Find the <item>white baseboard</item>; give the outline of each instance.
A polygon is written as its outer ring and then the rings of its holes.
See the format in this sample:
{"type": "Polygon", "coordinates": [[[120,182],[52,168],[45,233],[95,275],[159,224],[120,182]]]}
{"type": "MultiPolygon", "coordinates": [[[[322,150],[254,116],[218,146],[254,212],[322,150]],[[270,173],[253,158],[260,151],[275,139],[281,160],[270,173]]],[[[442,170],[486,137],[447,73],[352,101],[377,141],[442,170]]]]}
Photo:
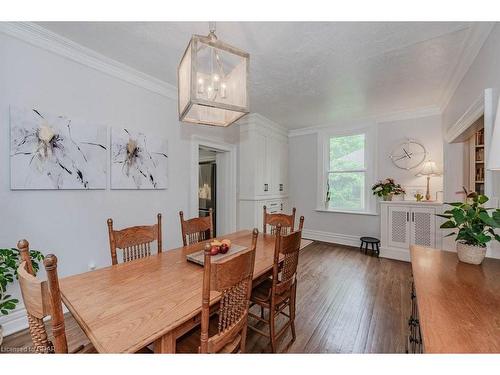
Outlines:
{"type": "Polygon", "coordinates": [[[359,248],[360,244],[360,236],[348,235],[322,231],[313,230],[309,229],[303,229],[302,236],[303,238],[308,239],[330,243],[340,244],[343,245],[357,247],[359,248]]]}
{"type": "MultiPolygon", "coordinates": [[[[308,239],[330,243],[338,244],[355,247],[359,248],[360,244],[360,239],[361,235],[358,236],[335,233],[308,229],[304,229],[302,234],[303,238],[308,239]]],[[[388,248],[380,247],[380,257],[410,262],[410,257],[409,250],[392,248],[388,248]]]]}
{"type": "Polygon", "coordinates": [[[397,260],[403,261],[410,262],[410,256],[409,249],[401,249],[391,248],[381,247],[380,250],[380,257],[397,260]]]}
{"type": "Polygon", "coordinates": [[[26,310],[23,306],[19,306],[8,315],[0,317],[0,324],[3,328],[3,333],[4,337],[11,334],[18,332],[24,329],[28,328],[28,324],[26,310]]]}

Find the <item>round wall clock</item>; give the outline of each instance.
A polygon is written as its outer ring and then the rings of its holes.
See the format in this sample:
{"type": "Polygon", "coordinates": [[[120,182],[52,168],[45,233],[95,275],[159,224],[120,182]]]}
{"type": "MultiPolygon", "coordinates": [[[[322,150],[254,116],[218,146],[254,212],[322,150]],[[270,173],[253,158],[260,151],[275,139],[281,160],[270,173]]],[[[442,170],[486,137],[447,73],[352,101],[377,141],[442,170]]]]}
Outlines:
{"type": "Polygon", "coordinates": [[[402,169],[409,170],[418,167],[426,158],[427,152],[424,146],[420,143],[414,140],[408,139],[407,141],[402,143],[395,148],[391,153],[390,157],[395,166],[402,169]]]}

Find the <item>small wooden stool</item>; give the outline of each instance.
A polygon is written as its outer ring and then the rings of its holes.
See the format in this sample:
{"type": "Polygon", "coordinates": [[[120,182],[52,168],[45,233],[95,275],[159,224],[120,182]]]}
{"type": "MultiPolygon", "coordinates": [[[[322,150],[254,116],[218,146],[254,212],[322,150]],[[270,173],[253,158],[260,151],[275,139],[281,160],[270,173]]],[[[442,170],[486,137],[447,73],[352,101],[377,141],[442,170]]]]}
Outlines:
{"type": "Polygon", "coordinates": [[[376,238],[372,237],[361,237],[360,240],[361,240],[360,251],[362,251],[364,245],[365,254],[367,254],[368,250],[368,246],[370,243],[371,247],[372,254],[376,254],[378,258],[380,252],[379,248],[380,240],[376,238]]]}

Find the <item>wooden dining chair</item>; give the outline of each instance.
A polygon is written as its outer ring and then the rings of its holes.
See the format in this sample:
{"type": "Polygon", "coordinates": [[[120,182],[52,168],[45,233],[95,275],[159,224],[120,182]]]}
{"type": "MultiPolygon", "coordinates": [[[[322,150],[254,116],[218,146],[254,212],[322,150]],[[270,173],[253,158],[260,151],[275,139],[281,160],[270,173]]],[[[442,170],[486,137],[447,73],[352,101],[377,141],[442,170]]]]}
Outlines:
{"type": "MultiPolygon", "coordinates": [[[[17,270],[22,296],[27,313],[30,333],[36,353],[68,353],[68,346],[58,278],[57,271],[57,257],[51,254],[46,256],[43,262],[47,275],[47,281],[42,281],[36,278],[34,274],[29,253],[29,243],[25,240],[18,241],[18,249],[20,250],[21,262],[17,270]],[[50,340],[43,319],[49,315],[51,318],[51,324],[53,339],[53,344],[50,340]]],[[[84,353],[95,352],[94,347],[90,344],[85,346],[81,345],[70,353],[84,353]]]]}
{"type": "Polygon", "coordinates": [[[162,233],[161,222],[162,216],[159,212],[157,215],[157,224],[148,226],[143,225],[130,227],[120,230],[113,230],[113,221],[110,217],[107,221],[112,265],[118,264],[117,253],[117,249],[121,249],[123,252],[123,262],[126,262],[146,257],[151,255],[151,250],[152,244],[156,239],[157,243],[157,252],[162,253],[162,233]]]}
{"type": "Polygon", "coordinates": [[[276,234],[276,228],[279,223],[281,226],[281,231],[282,235],[290,233],[294,231],[295,220],[296,208],[291,209],[293,214],[289,215],[281,213],[267,213],[267,208],[264,204],[263,209],[263,233],[267,234],[268,225],[270,228],[270,232],[272,235],[276,234]]]}
{"type": "Polygon", "coordinates": [[[210,255],[210,244],[205,245],[203,282],[202,287],[202,300],[201,325],[178,340],[177,345],[177,353],[226,353],[245,352],[249,301],[251,293],[258,230],[254,229],[252,236],[252,243],[248,249],[215,262],[210,255]],[[215,292],[219,292],[221,296],[220,303],[210,306],[210,297],[215,292]]]}
{"type": "MultiPolygon", "coordinates": [[[[281,225],[277,223],[272,277],[266,279],[253,290],[251,297],[251,303],[250,307],[257,305],[261,307],[261,316],[249,312],[250,317],[266,324],[269,326],[269,334],[249,324],[249,328],[261,335],[269,338],[272,352],[275,353],[277,348],[277,340],[285,333],[288,328],[291,328],[292,338],[292,342],[296,340],[295,324],[294,326],[295,313],[297,278],[297,270],[302,234],[301,230],[295,231],[285,235],[281,234],[281,225]],[[288,318],[286,323],[282,326],[280,330],[276,332],[276,320],[280,314],[288,318]],[[269,311],[267,320],[264,317],[264,309],[269,311]],[[288,307],[288,315],[284,310],[288,307]],[[280,263],[280,256],[284,259],[280,263]]],[[[304,216],[300,217],[300,228],[303,227],[304,216]]]]}
{"type": "Polygon", "coordinates": [[[220,261],[212,262],[209,243],[205,246],[204,266],[200,344],[200,353],[224,353],[245,352],[249,303],[252,287],[252,283],[255,260],[255,252],[258,234],[258,230],[254,229],[252,236],[252,243],[250,248],[220,261]],[[210,295],[213,290],[221,293],[218,311],[217,332],[213,335],[209,335],[210,311],[210,295]]]}
{"type": "Polygon", "coordinates": [[[210,239],[214,237],[213,223],[212,208],[209,211],[209,216],[205,217],[192,218],[184,221],[184,215],[183,210],[179,212],[181,227],[182,238],[184,246],[190,245],[210,239]]]}

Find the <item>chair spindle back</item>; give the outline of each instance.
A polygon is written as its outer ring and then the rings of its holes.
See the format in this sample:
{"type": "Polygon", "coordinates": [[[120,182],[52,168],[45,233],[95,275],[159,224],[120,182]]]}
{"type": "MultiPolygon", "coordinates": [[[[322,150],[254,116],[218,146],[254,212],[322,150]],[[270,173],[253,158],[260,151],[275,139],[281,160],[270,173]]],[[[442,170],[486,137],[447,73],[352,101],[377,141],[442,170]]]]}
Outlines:
{"type": "Polygon", "coordinates": [[[258,234],[258,230],[254,229],[252,236],[252,243],[249,249],[217,262],[211,263],[210,245],[205,246],[204,270],[202,300],[201,340],[200,353],[234,352],[239,346],[239,352],[244,352],[245,348],[249,302],[251,294],[253,274],[255,259],[255,252],[258,234]],[[218,325],[218,333],[209,338],[210,296],[210,291],[217,291],[221,293],[221,298],[218,313],[219,318],[218,325]]]}
{"type": "Polygon", "coordinates": [[[47,275],[47,281],[41,281],[34,276],[29,255],[29,243],[25,240],[20,240],[18,244],[22,260],[17,271],[23,299],[27,314],[30,334],[34,345],[34,351],[37,353],[68,353],[68,349],[62,305],[57,272],[57,257],[51,254],[47,255],[44,260],[44,264],[47,275]],[[47,316],[51,316],[51,322],[52,332],[54,339],[54,344],[49,340],[43,319],[47,316]]]}
{"type": "Polygon", "coordinates": [[[267,235],[267,227],[270,226],[270,233],[275,236],[276,232],[276,228],[279,223],[281,226],[281,231],[282,235],[290,233],[294,231],[295,220],[296,208],[291,209],[293,214],[289,215],[281,213],[267,213],[267,208],[265,205],[263,208],[263,233],[267,235]]]}
{"type": "MultiPolygon", "coordinates": [[[[296,277],[300,248],[302,234],[301,230],[295,231],[289,234],[283,235],[281,233],[281,227],[278,223],[276,230],[275,250],[273,268],[273,281],[272,290],[273,296],[277,294],[282,294],[291,290],[296,281],[296,277]],[[280,269],[279,262],[280,254],[284,255],[284,260],[280,269]]],[[[300,219],[300,227],[302,228],[304,218],[303,215],[300,219]]]]}
{"type": "Polygon", "coordinates": [[[152,255],[152,242],[157,241],[157,252],[162,253],[162,235],[161,222],[162,216],[159,212],[157,215],[157,224],[148,226],[136,226],[130,227],[120,230],[113,230],[113,221],[110,217],[107,221],[110,247],[112,263],[114,265],[118,264],[117,253],[117,249],[121,249],[123,252],[123,262],[126,262],[146,257],[152,255]]]}
{"type": "Polygon", "coordinates": [[[209,211],[209,216],[205,217],[193,218],[186,220],[184,220],[184,215],[183,210],[179,212],[181,227],[182,238],[184,246],[190,245],[210,239],[214,237],[213,223],[212,208],[209,211]]]}

